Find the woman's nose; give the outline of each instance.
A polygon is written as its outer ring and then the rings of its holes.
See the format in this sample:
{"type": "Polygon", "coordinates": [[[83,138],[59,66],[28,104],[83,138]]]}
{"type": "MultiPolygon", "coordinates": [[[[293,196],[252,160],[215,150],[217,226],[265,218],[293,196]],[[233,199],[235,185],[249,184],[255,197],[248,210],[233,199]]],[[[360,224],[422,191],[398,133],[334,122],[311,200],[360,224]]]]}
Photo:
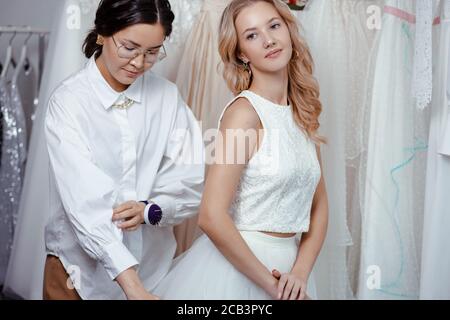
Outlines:
{"type": "Polygon", "coordinates": [[[132,65],[137,69],[142,69],[142,68],[144,64],[145,57],[144,55],[146,54],[139,54],[138,56],[131,61],[131,65],[132,65]]]}
{"type": "Polygon", "coordinates": [[[264,35],[263,40],[264,41],[263,44],[265,49],[272,47],[273,47],[276,42],[270,35],[264,35]]]}

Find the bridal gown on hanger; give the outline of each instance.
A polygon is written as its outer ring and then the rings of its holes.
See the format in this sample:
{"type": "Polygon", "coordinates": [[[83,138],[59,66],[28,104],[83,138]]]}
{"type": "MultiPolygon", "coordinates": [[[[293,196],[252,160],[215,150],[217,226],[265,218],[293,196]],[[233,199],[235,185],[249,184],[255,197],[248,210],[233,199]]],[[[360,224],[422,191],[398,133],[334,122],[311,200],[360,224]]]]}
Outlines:
{"type": "Polygon", "coordinates": [[[429,108],[421,111],[417,106],[412,94],[412,81],[414,62],[415,34],[415,1],[386,0],[381,28],[370,64],[373,69],[373,85],[368,107],[370,111],[370,122],[368,138],[367,167],[364,190],[361,256],[357,297],[361,299],[417,299],[419,295],[420,261],[420,253],[424,203],[425,175],[429,117],[429,108]]]}
{"type": "MultiPolygon", "coordinates": [[[[329,206],[329,220],[327,237],[315,266],[318,298],[323,299],[347,299],[352,297],[348,275],[346,260],[346,251],[348,246],[353,243],[347,225],[346,180],[346,148],[345,144],[346,138],[345,126],[347,109],[350,103],[349,90],[352,80],[349,74],[349,41],[345,19],[355,2],[351,1],[329,0],[312,0],[303,11],[296,12],[307,42],[310,47],[315,66],[315,75],[320,85],[320,97],[323,107],[320,119],[320,133],[327,138],[327,144],[322,147],[322,156],[324,177],[327,187],[329,206]]],[[[351,45],[363,46],[362,42],[355,42],[351,45]]],[[[355,50],[364,51],[364,48],[355,50]]]]}
{"type": "Polygon", "coordinates": [[[441,1],[441,25],[435,33],[433,52],[434,58],[434,70],[433,95],[431,107],[431,119],[429,139],[425,201],[425,215],[424,220],[421,264],[420,299],[450,299],[450,247],[448,243],[448,233],[450,229],[450,201],[448,195],[450,188],[450,54],[450,1],[441,1]]]}
{"type": "Polygon", "coordinates": [[[168,56],[163,60],[152,67],[152,71],[164,77],[173,82],[175,82],[179,71],[183,53],[188,42],[185,40],[189,35],[192,28],[200,12],[201,7],[203,3],[203,0],[169,0],[173,12],[175,16],[172,28],[172,33],[169,38],[165,41],[164,45],[168,56]]]}
{"type": "MultiPolygon", "coordinates": [[[[218,50],[218,30],[222,12],[232,0],[204,0],[200,13],[186,41],[187,44],[183,53],[177,76],[176,83],[182,96],[197,118],[201,123],[202,129],[204,133],[208,130],[212,129],[214,130],[221,112],[226,104],[232,99],[233,95],[229,90],[222,75],[221,60],[218,50]]],[[[177,254],[184,252],[201,233],[200,229],[197,226],[197,217],[193,217],[175,228],[175,233],[178,243],[178,247],[177,254]]]]}

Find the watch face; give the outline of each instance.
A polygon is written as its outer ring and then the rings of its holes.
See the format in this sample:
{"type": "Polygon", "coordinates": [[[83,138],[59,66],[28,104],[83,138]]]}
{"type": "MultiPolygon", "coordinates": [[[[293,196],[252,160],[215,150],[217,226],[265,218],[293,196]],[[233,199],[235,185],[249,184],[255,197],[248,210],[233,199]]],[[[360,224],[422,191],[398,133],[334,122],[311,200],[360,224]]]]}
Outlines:
{"type": "Polygon", "coordinates": [[[151,224],[154,225],[158,224],[160,221],[162,217],[162,212],[161,208],[157,205],[156,204],[152,204],[149,209],[148,215],[148,219],[151,224]]]}

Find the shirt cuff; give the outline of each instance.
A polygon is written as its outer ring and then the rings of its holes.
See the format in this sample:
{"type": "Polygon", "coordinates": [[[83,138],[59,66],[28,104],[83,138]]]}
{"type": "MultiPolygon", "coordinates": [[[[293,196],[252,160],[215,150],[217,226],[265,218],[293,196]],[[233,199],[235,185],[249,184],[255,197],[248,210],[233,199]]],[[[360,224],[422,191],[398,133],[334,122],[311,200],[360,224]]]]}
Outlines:
{"type": "Polygon", "coordinates": [[[150,225],[150,222],[148,218],[148,213],[150,208],[153,203],[152,201],[148,201],[149,203],[145,206],[144,213],[144,220],[145,224],[150,225]]]}
{"type": "MultiPolygon", "coordinates": [[[[161,208],[162,212],[162,217],[159,223],[159,226],[165,226],[173,224],[171,222],[176,213],[176,202],[172,197],[164,195],[160,195],[151,199],[151,203],[152,202],[156,204],[161,208]]],[[[146,216],[148,217],[147,212],[148,214],[148,208],[146,208],[146,216]]]]}
{"type": "Polygon", "coordinates": [[[101,261],[110,278],[113,280],[121,273],[131,267],[138,265],[138,262],[134,256],[130,252],[122,242],[118,241],[106,246],[101,261]]]}

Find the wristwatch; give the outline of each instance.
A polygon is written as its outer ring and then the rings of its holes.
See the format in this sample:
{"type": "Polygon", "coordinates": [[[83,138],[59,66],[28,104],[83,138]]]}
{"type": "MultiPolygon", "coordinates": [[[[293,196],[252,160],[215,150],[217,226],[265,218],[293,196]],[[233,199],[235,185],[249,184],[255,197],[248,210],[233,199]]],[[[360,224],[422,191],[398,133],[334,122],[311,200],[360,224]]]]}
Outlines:
{"type": "Polygon", "coordinates": [[[144,220],[146,224],[154,225],[158,225],[160,222],[162,218],[162,209],[156,204],[152,202],[144,200],[145,201],[139,201],[146,205],[144,213],[144,220]]]}

